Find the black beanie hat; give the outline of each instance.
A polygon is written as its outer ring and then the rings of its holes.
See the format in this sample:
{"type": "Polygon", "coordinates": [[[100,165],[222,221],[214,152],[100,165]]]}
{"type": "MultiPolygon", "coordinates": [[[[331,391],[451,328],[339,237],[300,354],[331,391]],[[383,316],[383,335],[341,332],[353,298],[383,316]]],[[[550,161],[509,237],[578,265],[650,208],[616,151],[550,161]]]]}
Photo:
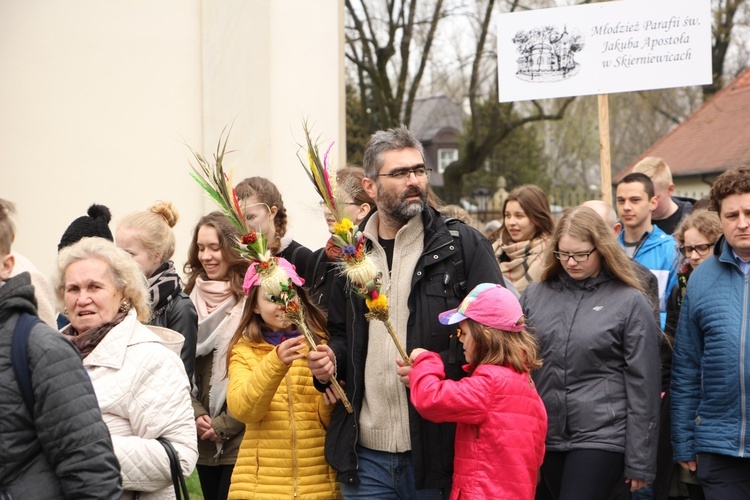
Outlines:
{"type": "Polygon", "coordinates": [[[86,216],[79,217],[71,223],[64,233],[58,246],[58,251],[77,242],[84,237],[99,237],[104,238],[110,241],[115,241],[108,225],[111,219],[111,212],[106,206],[94,204],[89,207],[86,216]]]}

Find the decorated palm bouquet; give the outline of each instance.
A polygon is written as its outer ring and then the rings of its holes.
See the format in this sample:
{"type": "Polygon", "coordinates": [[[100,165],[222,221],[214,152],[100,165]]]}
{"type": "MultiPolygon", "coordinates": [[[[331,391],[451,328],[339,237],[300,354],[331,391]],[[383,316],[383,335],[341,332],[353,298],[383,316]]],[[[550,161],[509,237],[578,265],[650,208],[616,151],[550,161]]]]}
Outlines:
{"type": "Polygon", "coordinates": [[[366,317],[369,321],[376,320],[383,322],[405,364],[410,364],[410,360],[397,335],[390,319],[388,301],[386,295],[382,293],[382,274],[375,265],[365,246],[365,238],[359,228],[338,209],[339,206],[343,207],[343,195],[335,181],[335,173],[332,177],[329,161],[330,150],[334,143],[330,144],[322,159],[319,154],[318,146],[312,141],[308,127],[304,124],[306,143],[306,161],[299,159],[325,205],[331,212],[336,221],[333,227],[332,241],[340,250],[341,256],[340,267],[356,294],[364,298],[368,309],[366,317]]]}
{"type": "MultiPolygon", "coordinates": [[[[224,172],[223,161],[226,150],[227,138],[219,141],[213,167],[198,153],[191,150],[198,165],[193,165],[191,175],[216,202],[232,223],[241,231],[242,237],[236,243],[239,254],[251,261],[242,286],[246,294],[254,286],[260,286],[268,299],[282,307],[286,318],[298,328],[311,350],[315,350],[318,342],[306,324],[304,305],[298,300],[296,286],[301,286],[305,283],[297,274],[292,264],[285,259],[272,256],[265,236],[255,231],[248,231],[244,214],[232,184],[231,177],[224,172]]],[[[342,388],[335,378],[331,378],[331,384],[349,413],[353,410],[342,388]]]]}

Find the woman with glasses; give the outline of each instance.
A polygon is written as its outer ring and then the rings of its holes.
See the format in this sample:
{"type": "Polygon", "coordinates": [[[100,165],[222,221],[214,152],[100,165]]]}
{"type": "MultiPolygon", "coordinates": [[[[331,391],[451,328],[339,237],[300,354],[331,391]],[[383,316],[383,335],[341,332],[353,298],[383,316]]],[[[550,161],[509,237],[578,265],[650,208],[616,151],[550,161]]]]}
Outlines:
{"type": "Polygon", "coordinates": [[[554,229],[554,225],[548,200],[544,192],[537,185],[527,184],[514,189],[508,196],[503,205],[503,224],[489,239],[494,240],[493,247],[499,262],[501,271],[505,279],[513,284],[519,293],[523,293],[529,283],[538,280],[541,270],[542,258],[550,235],[554,229]]]}
{"type": "Polygon", "coordinates": [[[306,266],[312,254],[311,250],[294,240],[287,230],[288,214],[280,192],[275,184],[263,177],[251,177],[243,180],[236,185],[235,189],[245,216],[248,229],[261,233],[266,236],[269,249],[274,256],[281,257],[292,263],[299,274],[304,277],[307,273],[306,266]]]}
{"type": "Polygon", "coordinates": [[[691,499],[700,500],[704,498],[702,488],[693,472],[684,469],[673,461],[671,442],[671,422],[669,411],[671,400],[669,388],[671,381],[672,351],[683,299],[685,294],[688,280],[693,270],[713,254],[714,244],[722,234],[722,227],[717,213],[706,210],[696,210],[683,219],[673,235],[678,244],[678,249],[681,255],[677,284],[672,290],[667,302],[667,318],[664,332],[666,339],[662,352],[662,389],[665,395],[663,400],[657,476],[654,487],[654,499],[666,499],[674,482],[673,477],[676,471],[678,480],[675,486],[680,489],[685,489],[691,499]]]}
{"type": "MultiPolygon", "coordinates": [[[[326,246],[313,252],[306,267],[308,275],[304,277],[310,296],[311,301],[322,310],[327,311],[329,298],[334,276],[337,271],[341,255],[340,249],[330,238],[326,246]]],[[[374,202],[362,187],[362,180],[364,176],[364,171],[362,167],[352,165],[341,168],[336,172],[336,182],[341,191],[339,195],[341,199],[337,201],[337,209],[355,225],[359,225],[375,206],[374,202]]],[[[333,234],[335,219],[333,215],[321,200],[321,207],[324,213],[329,232],[333,234]]]]}
{"type": "Polygon", "coordinates": [[[633,271],[628,258],[601,217],[589,207],[576,207],[562,217],[549,241],[549,248],[544,254],[539,281],[528,286],[521,302],[531,328],[538,338],[543,366],[533,377],[548,413],[547,451],[542,468],[542,475],[554,498],[583,500],[606,499],[624,476],[632,492],[652,481],[655,476],[660,390],[659,329],[651,307],[633,271]]]}

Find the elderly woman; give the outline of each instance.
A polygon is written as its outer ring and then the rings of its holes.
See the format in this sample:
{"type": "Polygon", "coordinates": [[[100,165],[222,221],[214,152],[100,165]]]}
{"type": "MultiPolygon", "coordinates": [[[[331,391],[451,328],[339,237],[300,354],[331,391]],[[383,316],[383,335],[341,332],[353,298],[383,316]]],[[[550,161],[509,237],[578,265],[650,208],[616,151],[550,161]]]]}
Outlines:
{"type": "Polygon", "coordinates": [[[131,498],[134,491],[139,493],[142,500],[174,498],[169,461],[164,447],[156,438],[168,439],[179,455],[182,472],[186,475],[191,473],[198,458],[188,380],[179,355],[183,339],[178,333],[162,328],[144,326],[150,314],[145,278],[140,268],[128,253],[103,238],[83,238],[77,243],[61,251],[58,257],[60,276],[57,292],[64,305],[70,325],[62,331],[80,350],[84,365],[90,377],[106,424],[112,437],[115,453],[120,463],[125,498],[131,498]]]}

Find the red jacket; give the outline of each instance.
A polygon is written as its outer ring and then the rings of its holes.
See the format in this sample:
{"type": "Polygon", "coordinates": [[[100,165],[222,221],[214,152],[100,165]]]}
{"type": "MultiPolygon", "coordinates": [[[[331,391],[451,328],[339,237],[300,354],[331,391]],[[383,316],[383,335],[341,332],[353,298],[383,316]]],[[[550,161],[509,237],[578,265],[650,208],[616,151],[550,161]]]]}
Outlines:
{"type": "Polygon", "coordinates": [[[457,422],[453,481],[451,500],[484,498],[522,500],[534,498],[537,481],[537,473],[544,456],[547,419],[545,408],[528,374],[520,374],[508,367],[482,364],[469,376],[458,381],[446,380],[442,361],[438,353],[426,352],[417,357],[409,374],[412,403],[424,418],[436,422],[457,422]]]}

